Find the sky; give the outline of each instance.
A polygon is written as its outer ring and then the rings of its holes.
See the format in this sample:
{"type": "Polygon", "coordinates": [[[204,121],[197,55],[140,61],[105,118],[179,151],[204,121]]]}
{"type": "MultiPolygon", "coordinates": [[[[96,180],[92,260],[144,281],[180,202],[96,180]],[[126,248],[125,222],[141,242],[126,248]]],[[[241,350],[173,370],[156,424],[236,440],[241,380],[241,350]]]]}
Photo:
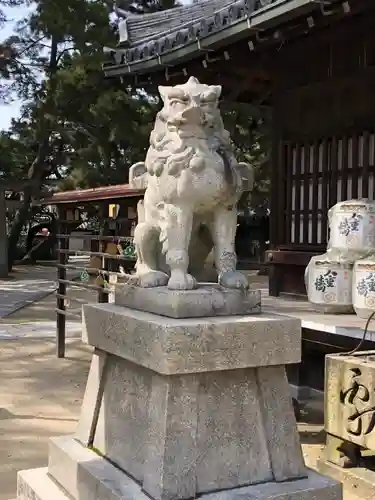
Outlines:
{"type": "MultiPolygon", "coordinates": [[[[11,119],[18,116],[20,112],[20,108],[22,103],[19,101],[15,101],[10,104],[6,105],[0,104],[0,130],[7,129],[11,123],[11,119]]],[[[12,34],[13,27],[16,22],[21,19],[27,14],[29,9],[25,7],[18,7],[20,8],[4,9],[6,13],[8,18],[13,21],[6,23],[4,27],[1,28],[1,38],[4,39],[8,37],[12,34]]]]}

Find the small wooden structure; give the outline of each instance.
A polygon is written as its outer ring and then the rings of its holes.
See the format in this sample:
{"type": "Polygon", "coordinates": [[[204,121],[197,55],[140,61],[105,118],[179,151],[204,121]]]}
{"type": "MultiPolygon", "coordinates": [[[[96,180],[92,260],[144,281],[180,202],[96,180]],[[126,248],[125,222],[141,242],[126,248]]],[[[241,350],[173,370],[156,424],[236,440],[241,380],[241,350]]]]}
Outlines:
{"type": "Polygon", "coordinates": [[[120,22],[120,43],[117,49],[109,50],[112,60],[103,66],[107,77],[121,80],[125,86],[130,79],[140,86],[154,88],[157,84],[170,85],[183,82],[192,74],[205,83],[222,85],[224,100],[259,103],[272,107],[273,115],[272,140],[273,138],[270,250],[267,254],[270,272],[269,277],[270,295],[277,296],[281,293],[305,295],[304,270],[311,256],[324,252],[327,242],[327,209],[342,199],[373,196],[375,163],[375,106],[373,96],[375,85],[375,3],[371,0],[208,0],[165,11],[142,16],[130,15],[120,22]]]}
{"type": "Polygon", "coordinates": [[[132,269],[135,261],[133,256],[128,256],[124,250],[120,253],[117,249],[130,246],[132,241],[131,233],[132,219],[135,224],[137,202],[143,197],[143,191],[132,189],[127,185],[112,186],[56,193],[39,201],[38,204],[50,206],[57,211],[58,232],[57,236],[58,250],[57,279],[58,283],[57,298],[57,341],[56,348],[58,357],[65,357],[66,318],[70,313],[67,306],[71,301],[83,303],[87,302],[70,296],[67,292],[67,287],[77,287],[96,291],[98,302],[108,302],[108,298],[111,291],[111,278],[124,275],[117,269],[120,263],[127,270],[132,269]],[[83,225],[87,225],[87,215],[97,220],[96,228],[89,234],[83,230],[81,235],[76,229],[83,225]],[[80,249],[74,248],[70,245],[72,231],[76,231],[73,238],[89,244],[88,248],[82,245],[80,249]],[[69,263],[69,257],[73,255],[80,256],[84,259],[78,263],[69,263]],[[111,217],[109,212],[112,207],[117,205],[117,217],[111,217]],[[69,277],[68,272],[76,274],[69,277]]]}
{"type": "MultiPolygon", "coordinates": [[[[8,250],[8,232],[9,218],[13,219],[17,211],[19,210],[23,203],[24,191],[30,190],[35,200],[37,200],[40,195],[40,186],[38,182],[30,179],[26,179],[15,182],[0,182],[0,278],[7,278],[9,273],[8,250]]],[[[46,183],[51,185],[53,181],[47,180],[46,183]]]]}

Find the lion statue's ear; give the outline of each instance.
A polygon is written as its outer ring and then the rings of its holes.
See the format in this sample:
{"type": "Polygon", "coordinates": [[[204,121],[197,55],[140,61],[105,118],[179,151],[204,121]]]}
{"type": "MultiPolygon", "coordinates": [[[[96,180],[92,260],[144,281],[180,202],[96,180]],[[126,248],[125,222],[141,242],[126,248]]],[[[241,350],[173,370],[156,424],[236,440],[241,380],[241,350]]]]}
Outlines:
{"type": "Polygon", "coordinates": [[[171,87],[165,86],[159,86],[158,89],[160,95],[163,102],[168,98],[168,93],[171,87]]]}
{"type": "Polygon", "coordinates": [[[218,85],[213,85],[215,86],[210,86],[210,90],[215,93],[217,99],[219,99],[221,95],[222,90],[222,86],[218,85]]]}

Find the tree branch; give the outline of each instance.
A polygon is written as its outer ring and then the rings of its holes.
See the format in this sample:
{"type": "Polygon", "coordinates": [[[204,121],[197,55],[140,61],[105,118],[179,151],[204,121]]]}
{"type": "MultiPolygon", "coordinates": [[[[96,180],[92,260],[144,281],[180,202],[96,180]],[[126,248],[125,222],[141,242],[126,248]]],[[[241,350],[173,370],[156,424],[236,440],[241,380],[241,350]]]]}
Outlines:
{"type": "Polygon", "coordinates": [[[64,48],[57,57],[56,65],[57,64],[59,63],[61,59],[64,54],[65,53],[76,49],[73,47],[67,47],[69,48],[64,48]]]}
{"type": "Polygon", "coordinates": [[[42,36],[36,40],[33,41],[19,53],[17,55],[19,56],[23,56],[21,55],[28,51],[36,45],[41,41],[47,37],[44,35],[42,36]]]}

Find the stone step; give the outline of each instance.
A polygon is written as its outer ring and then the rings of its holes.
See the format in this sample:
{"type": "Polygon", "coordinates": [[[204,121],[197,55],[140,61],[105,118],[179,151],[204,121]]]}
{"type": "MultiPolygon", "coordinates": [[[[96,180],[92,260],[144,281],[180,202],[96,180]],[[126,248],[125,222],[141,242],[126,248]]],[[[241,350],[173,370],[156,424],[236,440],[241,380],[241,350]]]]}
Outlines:
{"type": "Polygon", "coordinates": [[[17,500],[72,500],[69,496],[62,491],[48,475],[48,468],[35,469],[25,470],[18,473],[18,486],[17,484],[18,493],[17,500]]]}
{"type": "MultiPolygon", "coordinates": [[[[78,497],[73,497],[63,492],[49,475],[47,467],[18,472],[18,495],[17,500],[73,500],[81,500],[90,498],[90,500],[141,500],[150,499],[142,491],[139,485],[109,464],[105,459],[97,457],[91,450],[83,449],[87,454],[86,458],[96,456],[95,463],[89,464],[90,460],[85,461],[86,465],[90,470],[88,474],[81,484],[78,497]]],[[[304,479],[279,483],[272,482],[202,495],[202,500],[338,500],[342,498],[342,485],[311,470],[307,469],[308,477],[304,479]]],[[[77,453],[82,456],[82,450],[77,449],[81,446],[71,438],[58,438],[55,443],[62,446],[60,458],[63,458],[62,467],[70,460],[75,461],[77,453]],[[61,456],[65,454],[65,459],[61,456]]],[[[67,477],[70,471],[66,468],[65,475],[67,477]]]]}
{"type": "MultiPolygon", "coordinates": [[[[109,461],[82,445],[69,435],[50,439],[48,470],[49,474],[69,495],[69,499],[81,500],[86,498],[92,500],[149,500],[148,496],[144,493],[139,485],[119,469],[113,466],[109,461]]],[[[52,496],[42,500],[61,500],[52,496]]]]}

